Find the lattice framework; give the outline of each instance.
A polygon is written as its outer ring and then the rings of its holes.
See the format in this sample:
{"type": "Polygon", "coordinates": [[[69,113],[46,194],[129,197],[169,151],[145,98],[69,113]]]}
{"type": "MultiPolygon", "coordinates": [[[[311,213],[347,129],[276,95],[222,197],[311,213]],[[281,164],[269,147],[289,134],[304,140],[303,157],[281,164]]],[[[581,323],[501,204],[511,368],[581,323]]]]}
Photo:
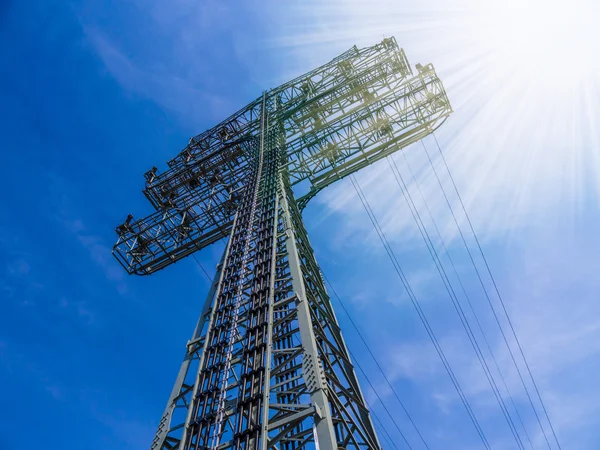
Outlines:
{"type": "Polygon", "coordinates": [[[418,66],[414,75],[405,56],[392,37],[376,45],[360,50],[354,47],[328,63],[265,94],[214,127],[192,138],[182,152],[168,162],[169,169],[160,174],[156,168],[146,173],[145,195],[157,211],[138,221],[131,216],[116,229],[119,236],[113,253],[130,274],[151,274],[227,236],[226,248],[191,340],[153,442],[151,449],[298,449],[306,447],[326,449],[380,449],[370,416],[302,221],[301,211],[315,194],[332,183],[428,135],[452,113],[444,89],[432,66],[418,66]]]}

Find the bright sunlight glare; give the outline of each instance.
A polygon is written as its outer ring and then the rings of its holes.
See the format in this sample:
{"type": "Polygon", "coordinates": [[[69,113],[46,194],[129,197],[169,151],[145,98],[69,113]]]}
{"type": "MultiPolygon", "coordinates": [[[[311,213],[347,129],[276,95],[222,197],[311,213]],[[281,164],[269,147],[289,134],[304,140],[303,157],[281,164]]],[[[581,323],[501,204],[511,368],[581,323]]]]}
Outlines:
{"type": "Polygon", "coordinates": [[[598,76],[593,71],[598,69],[598,55],[600,51],[600,41],[597,37],[597,29],[600,18],[600,7],[597,2],[585,0],[566,1],[552,0],[508,0],[501,2],[482,1],[476,0],[471,11],[472,16],[468,21],[471,28],[470,33],[498,64],[510,71],[538,72],[540,79],[552,82],[567,82],[574,77],[598,76]]]}
{"type": "Polygon", "coordinates": [[[526,223],[535,210],[540,217],[560,202],[572,209],[564,214],[572,216],[588,206],[590,199],[600,195],[600,183],[596,180],[600,166],[600,138],[596,125],[600,116],[598,101],[600,97],[600,0],[434,0],[424,3],[405,3],[394,0],[363,0],[322,2],[314,0],[303,8],[303,27],[297,28],[291,23],[282,24],[283,31],[279,44],[293,47],[298,57],[302,54],[307,66],[317,62],[317,46],[328,47],[334,41],[344,42],[338,46],[344,49],[358,41],[363,46],[387,36],[395,36],[413,64],[432,62],[443,79],[455,112],[448,121],[461,130],[447,135],[449,128],[442,127],[440,133],[452,164],[466,174],[477,174],[464,187],[467,198],[480,201],[481,221],[490,227],[515,228],[526,223]]]}

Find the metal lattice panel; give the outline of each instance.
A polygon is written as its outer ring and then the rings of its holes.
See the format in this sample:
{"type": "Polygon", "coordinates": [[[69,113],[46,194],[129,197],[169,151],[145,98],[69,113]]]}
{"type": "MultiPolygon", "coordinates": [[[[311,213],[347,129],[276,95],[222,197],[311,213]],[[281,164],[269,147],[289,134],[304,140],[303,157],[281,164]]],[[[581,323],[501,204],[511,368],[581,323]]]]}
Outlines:
{"type": "MultiPolygon", "coordinates": [[[[443,87],[432,66],[418,67],[418,72],[414,77],[403,52],[392,37],[378,45],[360,50],[353,48],[327,64],[265,94],[268,102],[277,102],[279,106],[271,119],[284,127],[286,138],[287,164],[292,185],[309,182],[310,188],[299,201],[301,208],[320,190],[335,181],[383,157],[424,137],[440,125],[451,112],[443,87]]],[[[160,175],[155,168],[147,173],[145,194],[158,212],[137,221],[131,220],[119,227],[119,240],[115,246],[115,254],[129,273],[144,274],[151,273],[227,236],[230,231],[240,191],[248,174],[248,160],[252,158],[252,145],[260,127],[261,100],[257,99],[222,123],[191,139],[190,144],[175,158],[169,161],[169,169],[160,175]]]]}
{"type": "Polygon", "coordinates": [[[361,50],[354,47],[325,65],[268,92],[220,124],[195,137],[179,155],[168,162],[169,168],[162,174],[155,168],[146,173],[145,194],[157,212],[138,221],[130,217],[116,229],[119,236],[113,252],[129,273],[149,274],[227,236],[227,246],[210,290],[152,444],[152,449],[271,449],[292,450],[304,448],[337,449],[380,449],[379,443],[302,221],[301,210],[311,197],[326,186],[431,133],[452,112],[444,90],[431,65],[418,67],[416,76],[392,37],[377,45],[361,50]],[[295,195],[294,190],[308,182],[309,190],[295,195]]]}

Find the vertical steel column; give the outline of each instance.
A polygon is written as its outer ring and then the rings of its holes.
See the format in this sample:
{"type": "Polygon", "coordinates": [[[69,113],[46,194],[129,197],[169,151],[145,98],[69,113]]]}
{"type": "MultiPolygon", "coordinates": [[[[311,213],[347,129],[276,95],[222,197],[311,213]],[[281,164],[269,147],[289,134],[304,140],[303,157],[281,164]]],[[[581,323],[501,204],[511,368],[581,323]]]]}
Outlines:
{"type": "Polygon", "coordinates": [[[338,448],[328,399],[326,394],[328,388],[323,374],[321,360],[315,339],[304,279],[300,261],[300,256],[296,244],[296,238],[284,183],[280,173],[279,181],[280,199],[284,220],[286,224],[286,247],[288,254],[290,271],[295,299],[300,336],[304,359],[303,364],[303,375],[306,380],[312,380],[310,396],[312,404],[315,408],[315,440],[318,444],[320,450],[334,450],[338,448]]]}
{"type": "MultiPolygon", "coordinates": [[[[225,418],[225,403],[229,384],[234,346],[239,337],[238,325],[244,285],[252,282],[252,274],[248,278],[248,267],[250,260],[255,257],[251,252],[251,240],[256,238],[253,234],[254,229],[250,228],[246,231],[245,241],[241,263],[242,266],[233,307],[233,315],[227,345],[225,366],[223,378],[220,388],[217,413],[218,417],[215,426],[214,434],[211,440],[211,448],[215,449],[219,447],[225,418]]],[[[265,149],[265,136],[268,127],[268,123],[266,101],[266,94],[263,92],[262,115],[261,119],[260,142],[256,180],[253,190],[252,201],[248,222],[251,226],[254,222],[257,211],[257,204],[259,200],[259,193],[262,182],[262,177],[265,149]]]]}
{"type": "MultiPolygon", "coordinates": [[[[181,427],[182,433],[180,440],[177,442],[177,446],[161,447],[161,450],[175,448],[183,450],[188,437],[189,430],[193,417],[193,407],[198,396],[198,392],[202,376],[202,370],[207,352],[208,340],[208,332],[213,326],[216,313],[216,300],[221,293],[221,289],[223,284],[224,270],[222,265],[219,276],[212,307],[210,317],[208,324],[208,329],[204,338],[200,361],[198,367],[198,371],[196,375],[191,397],[186,405],[187,411],[185,422],[181,427]]],[[[228,260],[231,246],[231,237],[226,246],[222,259],[224,264],[228,260]]],[[[237,213],[232,232],[233,234],[237,220],[237,213]]]]}
{"type": "MultiPolygon", "coordinates": [[[[175,408],[185,408],[190,400],[185,398],[192,392],[192,386],[185,384],[186,379],[188,375],[192,361],[196,360],[199,361],[201,357],[200,351],[203,347],[202,336],[202,332],[207,321],[219,282],[223,263],[226,253],[225,251],[220,262],[217,266],[217,270],[212,282],[194,331],[192,337],[186,345],[186,352],[174,385],[168,400],[167,405],[159,423],[157,431],[151,445],[151,450],[156,450],[164,448],[171,430],[171,426],[173,415],[175,408]]],[[[170,444],[175,444],[179,441],[172,438],[170,444]]]]}
{"type": "MultiPolygon", "coordinates": [[[[306,332],[310,333],[309,337],[302,336],[302,346],[307,338],[316,344],[318,359],[314,362],[305,358],[302,363],[303,370],[311,369],[311,365],[319,366],[317,371],[324,380],[326,397],[334,426],[335,441],[339,447],[346,448],[380,449],[379,443],[363,397],[338,324],[318,266],[289,183],[285,168],[281,177],[281,188],[287,210],[286,221],[286,251],[288,255],[290,271],[294,278],[299,271],[303,284],[299,293],[305,301],[310,314],[311,326],[306,332]]],[[[315,379],[304,374],[304,380],[312,391],[316,388],[315,379]]]]}

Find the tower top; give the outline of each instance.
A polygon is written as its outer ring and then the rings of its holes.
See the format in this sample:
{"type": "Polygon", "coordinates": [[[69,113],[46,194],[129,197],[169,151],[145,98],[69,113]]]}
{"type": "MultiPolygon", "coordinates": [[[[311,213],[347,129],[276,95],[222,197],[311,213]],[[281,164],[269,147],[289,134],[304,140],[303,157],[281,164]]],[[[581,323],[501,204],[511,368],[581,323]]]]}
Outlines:
{"type": "Polygon", "coordinates": [[[167,163],[168,168],[162,173],[155,166],[145,174],[146,185],[143,191],[156,212],[135,221],[131,215],[117,229],[118,239],[112,252],[129,274],[143,275],[155,272],[227,236],[230,231],[239,200],[239,192],[245,185],[256,150],[255,142],[261,128],[261,109],[264,101],[269,112],[269,127],[279,127],[284,131],[287,160],[285,164],[301,210],[317,192],[330,184],[424,137],[440,126],[452,111],[444,89],[431,64],[416,66],[416,74],[411,68],[404,52],[397,44],[395,38],[390,37],[373,46],[359,49],[355,46],[327,63],[276,88],[270,90],[217,125],[191,138],[187,146],[167,163]]]}

